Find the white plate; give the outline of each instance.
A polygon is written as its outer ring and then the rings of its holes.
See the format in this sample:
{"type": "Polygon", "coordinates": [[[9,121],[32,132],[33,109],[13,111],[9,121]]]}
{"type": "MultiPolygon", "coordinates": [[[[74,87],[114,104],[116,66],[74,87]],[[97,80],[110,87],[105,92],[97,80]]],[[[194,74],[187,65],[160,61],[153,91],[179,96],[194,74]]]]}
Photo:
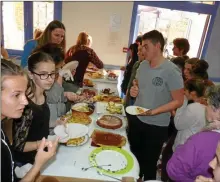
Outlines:
{"type": "Polygon", "coordinates": [[[96,157],[97,166],[103,165],[107,165],[111,164],[111,166],[103,166],[101,167],[105,170],[116,171],[123,169],[127,166],[127,160],[124,155],[116,151],[110,150],[103,150],[103,151],[97,154],[96,157]]]}
{"type": "MultiPolygon", "coordinates": [[[[106,114],[110,114],[112,113],[108,113],[110,112],[106,110],[106,109],[108,105],[108,103],[104,102],[96,102],[96,111],[97,113],[106,114]]],[[[116,106],[121,105],[122,107],[122,114],[121,115],[126,116],[125,114],[124,107],[122,104],[116,103],[116,106]]],[[[119,115],[121,114],[112,114],[115,115],[119,115]]]]}
{"type": "Polygon", "coordinates": [[[138,113],[136,109],[139,108],[143,109],[144,111],[145,112],[149,110],[149,109],[144,108],[139,106],[130,106],[126,107],[126,112],[131,115],[138,115],[142,113],[138,113]]]}
{"type": "Polygon", "coordinates": [[[84,140],[81,144],[77,145],[65,145],[71,147],[85,145],[83,144],[87,143],[88,139],[89,141],[89,136],[87,135],[85,135],[85,139],[84,140]]]}
{"type": "Polygon", "coordinates": [[[68,69],[73,70],[77,68],[79,63],[78,61],[72,61],[64,65],[62,69],[68,69]]]}
{"type": "Polygon", "coordinates": [[[67,126],[67,127],[66,129],[64,125],[59,125],[54,128],[54,132],[59,138],[60,136],[60,140],[58,140],[62,143],[66,143],[69,139],[74,138],[78,138],[84,136],[88,133],[88,127],[84,125],[76,123],[70,123],[66,124],[67,126]]]}

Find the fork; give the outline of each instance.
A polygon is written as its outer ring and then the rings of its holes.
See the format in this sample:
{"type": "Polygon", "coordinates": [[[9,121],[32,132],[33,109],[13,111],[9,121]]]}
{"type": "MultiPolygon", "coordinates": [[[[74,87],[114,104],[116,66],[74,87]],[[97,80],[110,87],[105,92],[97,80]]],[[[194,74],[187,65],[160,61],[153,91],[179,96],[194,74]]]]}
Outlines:
{"type": "Polygon", "coordinates": [[[99,175],[108,177],[119,181],[123,181],[120,179],[106,174],[104,174],[99,171],[96,172],[99,174],[99,175]]]}
{"type": "Polygon", "coordinates": [[[99,168],[103,166],[111,166],[111,164],[107,164],[109,165],[103,165],[95,166],[91,166],[86,168],[82,168],[83,171],[86,171],[91,168],[95,167],[99,168]]]}

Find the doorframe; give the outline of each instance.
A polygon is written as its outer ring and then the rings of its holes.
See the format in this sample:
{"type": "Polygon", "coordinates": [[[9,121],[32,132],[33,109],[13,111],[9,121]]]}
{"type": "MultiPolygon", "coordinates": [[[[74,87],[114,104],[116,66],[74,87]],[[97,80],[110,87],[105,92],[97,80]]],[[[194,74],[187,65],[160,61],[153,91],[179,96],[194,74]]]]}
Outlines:
{"type": "Polygon", "coordinates": [[[130,29],[130,33],[128,45],[132,44],[134,40],[134,36],[137,32],[138,31],[134,29],[139,21],[138,20],[137,12],[138,10],[138,5],[149,6],[168,9],[175,10],[185,11],[211,15],[210,21],[206,36],[203,47],[201,52],[202,52],[200,57],[204,59],[205,58],[212,31],[213,26],[215,21],[215,19],[220,2],[215,1],[215,4],[212,5],[200,3],[185,2],[181,1],[177,2],[173,1],[172,2],[158,1],[135,1],[133,5],[133,9],[132,13],[130,29]]]}

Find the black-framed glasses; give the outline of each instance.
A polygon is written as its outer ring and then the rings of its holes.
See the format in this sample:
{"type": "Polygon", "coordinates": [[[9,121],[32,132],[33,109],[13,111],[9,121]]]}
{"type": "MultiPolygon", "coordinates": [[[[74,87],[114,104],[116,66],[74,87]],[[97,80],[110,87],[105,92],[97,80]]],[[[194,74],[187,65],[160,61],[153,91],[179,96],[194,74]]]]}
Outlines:
{"type": "Polygon", "coordinates": [[[45,80],[49,78],[49,76],[53,79],[55,79],[56,75],[56,72],[52,73],[49,74],[45,73],[40,74],[32,71],[32,73],[38,75],[39,76],[41,80],[45,80]]]}

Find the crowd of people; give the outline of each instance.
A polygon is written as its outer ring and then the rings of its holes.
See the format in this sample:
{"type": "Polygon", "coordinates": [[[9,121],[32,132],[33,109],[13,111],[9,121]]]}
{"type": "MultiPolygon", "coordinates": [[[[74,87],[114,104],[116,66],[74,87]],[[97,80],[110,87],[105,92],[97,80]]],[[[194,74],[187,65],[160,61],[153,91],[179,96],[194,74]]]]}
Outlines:
{"type": "MultiPolygon", "coordinates": [[[[27,182],[34,181],[37,175],[46,162],[55,155],[58,142],[58,138],[54,141],[47,141],[46,139],[56,125],[65,123],[56,119],[63,115],[69,110],[72,103],[86,99],[86,95],[81,95],[75,94],[79,87],[82,87],[83,77],[86,71],[87,66],[91,63],[98,68],[103,68],[103,63],[98,57],[95,52],[91,47],[92,43],[92,37],[85,32],[81,32],[78,37],[76,44],[66,52],[66,32],[64,24],[60,21],[54,20],[48,24],[44,31],[36,30],[33,39],[28,41],[24,46],[24,50],[21,60],[21,66],[16,65],[11,61],[7,60],[8,56],[2,51],[3,57],[1,61],[2,109],[1,111],[2,115],[1,119],[3,125],[7,123],[9,118],[13,119],[12,136],[12,141],[10,141],[2,127],[1,134],[1,142],[2,146],[1,150],[2,158],[1,179],[6,182],[15,181],[22,181],[27,182]],[[28,173],[24,176],[17,175],[20,168],[28,164],[32,166],[28,173]]],[[[51,179],[46,180],[52,182],[51,179]]]]}
{"type": "Polygon", "coordinates": [[[161,171],[161,180],[166,181],[195,182],[219,181],[220,172],[216,172],[219,164],[211,165],[215,161],[214,156],[218,157],[216,150],[220,137],[219,131],[220,125],[220,86],[215,85],[209,78],[207,70],[209,66],[206,61],[198,58],[190,58],[187,54],[190,49],[190,45],[187,39],[183,38],[176,38],[173,42],[173,58],[169,60],[163,56],[163,50],[165,42],[162,34],[156,29],[138,37],[136,41],[130,48],[130,60],[125,68],[124,79],[121,86],[122,91],[125,95],[125,107],[133,105],[140,106],[149,109],[148,111],[136,116],[126,113],[128,124],[127,133],[131,150],[138,160],[140,167],[140,177],[139,181],[148,180],[155,180],[158,171],[161,171]],[[161,164],[157,165],[161,154],[162,156],[161,164]],[[138,45],[138,50],[132,48],[138,45]]]}
{"type": "MultiPolygon", "coordinates": [[[[139,181],[145,180],[155,180],[158,167],[161,169],[161,177],[162,181],[196,182],[219,181],[220,177],[220,144],[218,144],[220,137],[220,86],[215,85],[209,79],[207,70],[209,66],[207,62],[198,58],[189,58],[187,54],[190,48],[188,40],[181,37],[174,40],[173,53],[175,57],[169,60],[163,56],[165,41],[162,33],[154,29],[137,38],[135,43],[130,46],[130,54],[121,88],[125,96],[125,107],[135,105],[149,109],[148,111],[136,116],[126,113],[128,123],[127,134],[131,150],[138,160],[140,167],[139,181]],[[157,162],[162,153],[162,163],[158,166],[157,162]]],[[[85,99],[86,95],[77,95],[76,91],[83,86],[83,77],[89,64],[93,64],[98,70],[103,68],[103,63],[92,48],[92,37],[84,31],[80,33],[75,44],[66,51],[66,29],[62,22],[55,20],[48,24],[44,31],[36,31],[35,37],[24,45],[24,50],[21,61],[21,67],[8,60],[8,56],[1,55],[6,59],[1,59],[1,104],[1,116],[2,124],[7,123],[9,118],[13,119],[12,135],[13,141],[9,140],[3,129],[1,131],[1,145],[2,165],[1,174],[2,181],[12,182],[17,181],[27,182],[34,181],[40,170],[56,153],[58,138],[54,141],[45,140],[56,125],[65,123],[56,119],[68,111],[71,103],[85,99]],[[27,164],[31,164],[30,170],[24,176],[20,176],[14,171],[27,164]]],[[[48,181],[52,182],[54,179],[50,178],[48,181]]]]}

